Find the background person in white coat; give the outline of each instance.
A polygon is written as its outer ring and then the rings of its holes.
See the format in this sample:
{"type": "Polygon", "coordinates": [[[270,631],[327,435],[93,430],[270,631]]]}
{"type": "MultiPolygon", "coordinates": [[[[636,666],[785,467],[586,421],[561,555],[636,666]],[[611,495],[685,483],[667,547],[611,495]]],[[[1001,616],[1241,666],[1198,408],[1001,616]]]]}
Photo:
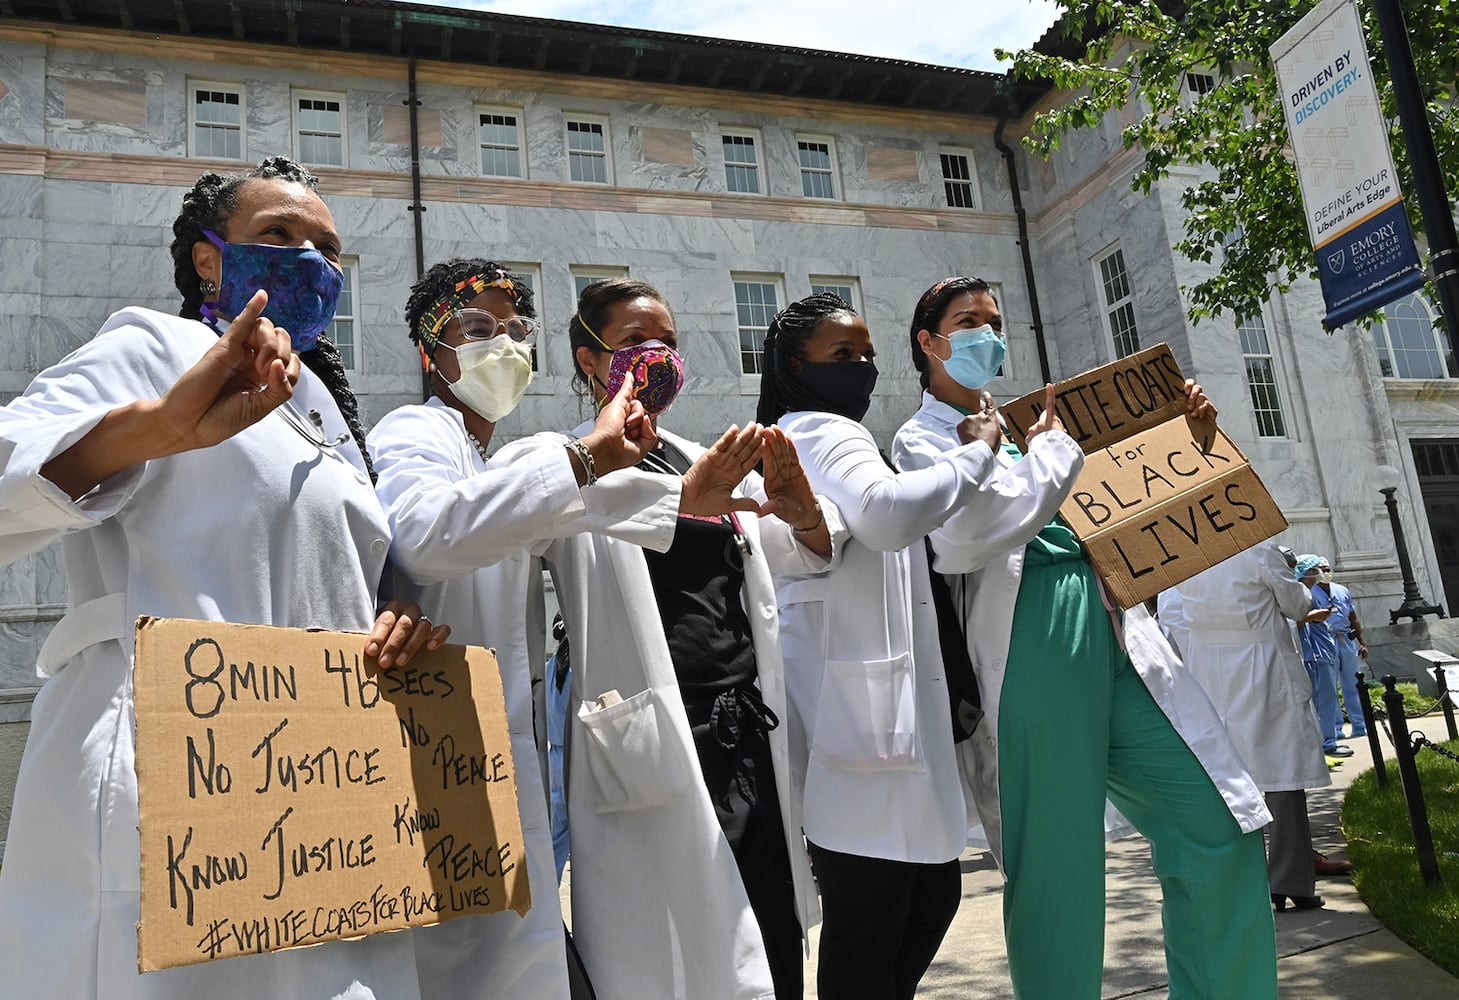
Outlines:
{"type": "Polygon", "coordinates": [[[793,768],[824,915],[816,985],[821,1000],[910,1000],[939,946],[961,898],[958,857],[966,839],[966,808],[954,750],[949,703],[923,538],[968,501],[991,466],[999,428],[991,412],[968,418],[957,427],[962,444],[919,473],[895,474],[860,421],[869,405],[876,376],[870,334],[864,321],[834,294],[818,294],[792,304],[777,314],[766,332],[758,418],[779,424],[795,443],[813,488],[836,503],[850,532],[829,575],[777,574],[790,709],[793,768]]]}
{"type": "MultiPolygon", "coordinates": [[[[569,722],[567,774],[573,933],[600,1000],[798,998],[802,992],[803,934],[819,917],[787,770],[784,683],[771,566],[810,573],[828,565],[837,513],[830,504],[818,505],[787,441],[779,432],[750,425],[735,438],[734,452],[764,456],[764,478],[751,473],[736,487],[735,513],[725,518],[664,514],[637,545],[600,533],[557,540],[546,550],[573,650],[572,703],[578,707],[569,722]]],[[[598,405],[619,395],[621,379],[644,404],[659,442],[640,467],[672,482],[691,469],[702,448],[663,429],[658,416],[683,384],[673,316],[657,289],[629,278],[589,284],[568,330],[579,385],[598,405]]]]}
{"type": "MultiPolygon", "coordinates": [[[[1105,916],[1105,805],[1108,798],[1152,843],[1153,865],[1162,885],[1164,933],[1172,999],[1253,1000],[1276,997],[1275,940],[1259,830],[1271,817],[1207,697],[1180,663],[1142,604],[1122,614],[1111,605],[1079,541],[1055,513],[1083,466],[1080,450],[1052,416],[1023,455],[1009,442],[997,456],[998,470],[957,515],[931,534],[937,562],[961,608],[986,717],[967,747],[978,810],[1007,879],[1004,891],[1005,936],[1015,996],[1029,1000],[1091,1000],[1101,994],[1105,916]]],[[[959,443],[955,430],[964,413],[978,409],[1003,357],[1002,318],[985,281],[956,276],[933,285],[919,298],[910,326],[910,353],[926,387],[921,408],[897,433],[892,452],[899,469],[930,468],[959,443]]],[[[1214,415],[1198,386],[1188,382],[1189,413],[1214,415]]]]}
{"type": "Polygon", "coordinates": [[[243,174],[205,174],[184,197],[171,250],[182,315],[129,307],[113,315],[96,337],[41,374],[0,413],[0,562],[8,563],[60,539],[71,608],[44,645],[37,673],[48,679],[33,705],[30,735],[20,769],[0,886],[0,963],[6,996],[76,1000],[89,997],[185,1000],[249,997],[418,999],[412,931],[138,974],[139,852],[132,688],[133,622],[143,615],[371,632],[364,649],[384,666],[404,662],[423,642],[438,646],[449,630],[430,627],[414,607],[393,603],[376,616],[376,588],[388,547],[389,527],[374,494],[349,388],[333,346],[318,336],[334,312],[341,239],[308,171],[283,158],[272,158],[243,174]]]}
{"type": "Polygon", "coordinates": [[[1314,857],[1304,789],[1328,786],[1332,782],[1321,751],[1322,741],[1310,684],[1288,621],[1301,621],[1316,613],[1308,589],[1295,578],[1274,542],[1266,541],[1226,559],[1159,596],[1160,623],[1174,635],[1187,668],[1210,697],[1254,780],[1262,790],[1274,820],[1268,827],[1268,879],[1273,905],[1284,911],[1288,900],[1301,910],[1322,905],[1315,891],[1314,857]]]}

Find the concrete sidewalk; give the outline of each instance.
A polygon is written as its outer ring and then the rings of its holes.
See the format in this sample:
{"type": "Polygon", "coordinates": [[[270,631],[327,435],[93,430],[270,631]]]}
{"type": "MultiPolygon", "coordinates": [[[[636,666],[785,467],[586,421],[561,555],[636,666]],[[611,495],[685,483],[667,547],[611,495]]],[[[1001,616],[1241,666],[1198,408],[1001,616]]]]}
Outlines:
{"type": "MultiPolygon", "coordinates": [[[[1411,949],[1379,924],[1359,898],[1348,877],[1319,879],[1317,892],[1325,898],[1324,908],[1276,914],[1281,998],[1285,1000],[1393,1000],[1459,998],[1459,981],[1411,949]]],[[[1108,901],[1103,998],[1167,999],[1168,995],[1159,908],[1160,889],[1151,869],[1149,845],[1142,837],[1130,837],[1111,844],[1107,871],[1108,901]]],[[[971,851],[963,855],[963,898],[957,917],[918,992],[919,1000],[1005,1000],[1012,997],[1002,933],[1002,880],[990,854],[971,851]]],[[[1342,795],[1348,784],[1371,765],[1365,740],[1349,740],[1356,754],[1333,772],[1334,786],[1307,793],[1315,847],[1335,857],[1345,856],[1339,818],[1342,795]]],[[[807,1000],[814,998],[815,949],[806,968],[807,1000]]]]}

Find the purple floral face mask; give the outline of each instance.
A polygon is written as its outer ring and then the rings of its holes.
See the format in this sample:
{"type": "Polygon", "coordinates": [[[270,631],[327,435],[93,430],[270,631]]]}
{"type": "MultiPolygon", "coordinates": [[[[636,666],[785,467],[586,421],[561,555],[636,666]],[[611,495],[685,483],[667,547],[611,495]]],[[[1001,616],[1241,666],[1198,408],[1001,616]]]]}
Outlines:
{"type": "Polygon", "coordinates": [[[649,415],[656,415],[666,409],[673,401],[682,387],[684,376],[683,360],[676,350],[659,340],[651,340],[614,351],[605,388],[609,398],[614,397],[627,379],[632,383],[631,397],[640,401],[649,415]]]}
{"type": "Polygon", "coordinates": [[[321,333],[332,320],[343,285],[343,272],[316,249],[255,244],[228,243],[206,228],[202,233],[222,251],[221,283],[217,299],[202,305],[203,316],[215,330],[240,313],[257,290],[264,289],[270,298],[262,315],[289,332],[294,350],[300,352],[314,349],[321,333]]]}

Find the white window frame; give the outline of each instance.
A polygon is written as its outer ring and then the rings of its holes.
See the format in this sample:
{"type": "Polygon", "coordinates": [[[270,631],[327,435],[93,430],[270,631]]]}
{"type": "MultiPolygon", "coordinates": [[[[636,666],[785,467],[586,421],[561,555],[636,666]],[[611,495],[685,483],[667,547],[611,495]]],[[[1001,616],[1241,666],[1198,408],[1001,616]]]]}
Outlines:
{"type": "Polygon", "coordinates": [[[1117,242],[1093,257],[1091,261],[1097,300],[1100,308],[1101,322],[1106,335],[1113,359],[1123,358],[1141,349],[1138,318],[1135,312],[1133,290],[1127,261],[1123,253],[1121,244],[1117,242]],[[1113,284],[1106,277],[1105,262],[1113,259],[1118,254],[1120,262],[1120,280],[1113,284]],[[1121,340],[1127,331],[1134,333],[1134,350],[1123,350],[1121,340]],[[1116,328],[1115,314],[1122,314],[1128,311],[1128,330],[1116,328]],[[1116,294],[1122,286],[1124,294],[1116,294]]]}
{"type": "Polygon", "coordinates": [[[242,84],[195,80],[189,80],[187,92],[188,115],[187,132],[188,156],[195,157],[221,159],[235,159],[226,156],[204,155],[198,149],[196,129],[201,124],[215,128],[233,128],[230,123],[216,122],[199,122],[197,118],[197,92],[202,91],[217,92],[236,95],[238,99],[239,122],[236,128],[239,138],[239,154],[236,159],[246,160],[248,156],[246,127],[247,121],[247,104],[246,89],[242,84]]]}
{"type": "Polygon", "coordinates": [[[976,160],[971,148],[946,145],[940,145],[938,150],[939,156],[939,169],[943,183],[945,207],[974,211],[981,211],[981,195],[977,181],[976,160]],[[968,172],[968,177],[964,179],[948,177],[945,162],[946,157],[960,157],[964,159],[968,172]],[[967,191],[970,204],[964,205],[955,204],[950,196],[951,189],[955,186],[963,188],[967,191]]]}
{"type": "Polygon", "coordinates": [[[342,255],[339,260],[344,277],[344,291],[348,294],[352,311],[342,316],[351,323],[351,337],[348,344],[343,344],[337,336],[337,323],[342,317],[338,309],[324,332],[340,351],[343,365],[347,372],[359,373],[363,370],[361,354],[363,341],[360,328],[360,309],[359,284],[360,262],[358,255],[342,255]]]}
{"type": "Polygon", "coordinates": [[[1288,411],[1281,367],[1273,342],[1274,338],[1263,310],[1259,309],[1249,316],[1237,316],[1235,324],[1238,344],[1242,353],[1244,377],[1253,409],[1254,428],[1258,438],[1270,440],[1288,440],[1292,439],[1291,418],[1288,411]],[[1250,361],[1265,359],[1270,369],[1270,384],[1260,386],[1252,380],[1250,361]],[[1254,328],[1251,320],[1255,320],[1265,346],[1265,352],[1250,349],[1244,331],[1254,328]],[[1268,428],[1263,421],[1263,414],[1274,414],[1280,425],[1280,433],[1268,433],[1268,428]],[[1261,405],[1258,395],[1264,388],[1273,396],[1268,405],[1261,405]]]}
{"type": "Polygon", "coordinates": [[[835,138],[829,135],[806,133],[797,133],[795,137],[795,151],[798,171],[797,175],[801,181],[801,195],[806,198],[817,200],[840,200],[842,196],[842,188],[839,176],[839,166],[835,138]],[[802,144],[825,145],[829,161],[829,169],[809,168],[802,164],[800,156],[802,144]],[[807,175],[828,176],[830,181],[831,194],[827,196],[807,194],[805,189],[807,175]]]}
{"type": "MultiPolygon", "coordinates": [[[[302,165],[345,168],[349,163],[348,118],[347,95],[343,92],[303,90],[293,90],[290,95],[291,109],[291,125],[295,157],[302,165]],[[339,105],[339,120],[340,162],[336,164],[307,159],[303,156],[299,115],[300,111],[299,104],[301,100],[337,101],[339,105]]],[[[311,132],[311,134],[327,135],[334,133],[311,132]]]]}
{"type": "MultiPolygon", "coordinates": [[[[740,375],[742,393],[759,392],[760,371],[745,371],[745,356],[744,335],[747,330],[759,330],[759,346],[752,349],[757,369],[762,368],[764,331],[768,328],[769,320],[787,303],[783,274],[753,272],[732,272],[730,276],[732,297],[735,311],[736,355],[741,361],[740,375]],[[739,315],[741,303],[737,286],[741,284],[764,286],[772,286],[776,301],[768,314],[763,316],[764,324],[741,324],[739,315]]],[[[751,309],[758,305],[763,308],[765,304],[746,303],[751,309]]]]}
{"type": "Polygon", "coordinates": [[[768,187],[763,158],[764,145],[759,130],[750,128],[736,127],[721,127],[720,132],[720,149],[725,175],[725,186],[727,193],[738,195],[755,196],[764,196],[768,194],[768,187]],[[751,192],[731,190],[729,179],[731,162],[723,157],[726,138],[747,139],[756,156],[752,164],[737,162],[733,164],[736,168],[752,170],[757,189],[751,192]]]}
{"type": "Polygon", "coordinates": [[[809,283],[811,295],[823,291],[835,291],[839,294],[841,289],[849,290],[849,296],[842,296],[857,313],[864,316],[859,278],[854,276],[838,275],[809,275],[809,283]]]}
{"type": "Polygon", "coordinates": [[[1215,89],[1218,83],[1215,73],[1199,70],[1188,70],[1183,74],[1181,86],[1185,104],[1188,106],[1198,101],[1201,97],[1215,89]]]}
{"type": "Polygon", "coordinates": [[[476,123],[477,151],[477,166],[481,176],[507,180],[528,179],[528,165],[524,116],[524,108],[506,105],[477,105],[473,107],[476,123]],[[489,148],[496,149],[514,148],[516,154],[519,173],[515,174],[490,173],[486,171],[482,155],[488,146],[483,137],[483,125],[480,117],[484,115],[494,115],[511,116],[515,118],[516,142],[515,147],[507,147],[492,143],[489,148]]]}
{"type": "Polygon", "coordinates": [[[567,180],[571,183],[598,186],[613,186],[615,182],[612,153],[612,141],[609,118],[603,115],[570,113],[564,117],[563,134],[567,180]],[[571,136],[573,124],[597,125],[601,128],[604,148],[601,154],[605,177],[603,181],[587,180],[577,180],[572,177],[573,156],[599,156],[593,151],[573,150],[571,136]]]}
{"type": "MultiPolygon", "coordinates": [[[[1386,379],[1432,380],[1436,378],[1451,379],[1459,376],[1453,363],[1454,353],[1452,345],[1447,344],[1447,333],[1433,326],[1435,311],[1425,296],[1415,292],[1385,306],[1384,321],[1373,325],[1373,334],[1380,365],[1380,374],[1386,379]],[[1402,374],[1399,370],[1398,355],[1394,350],[1389,325],[1396,320],[1415,320],[1421,320],[1443,373],[1439,376],[1402,374]],[[1421,314],[1416,317],[1394,315],[1395,310],[1411,308],[1421,314]],[[1382,372],[1384,362],[1389,366],[1389,372],[1382,372]]],[[[1416,353],[1405,348],[1403,354],[1416,353]]]]}
{"type": "Polygon", "coordinates": [[[599,280],[631,277],[628,265],[571,265],[569,271],[573,287],[573,305],[575,309],[583,287],[599,280]]]}
{"type": "MultiPolygon", "coordinates": [[[[502,261],[502,265],[508,271],[525,279],[533,294],[534,307],[537,314],[535,321],[539,327],[535,344],[532,349],[532,371],[539,376],[545,373],[541,359],[547,356],[545,344],[548,334],[541,277],[541,267],[539,263],[502,261]]],[[[529,394],[549,394],[552,389],[541,380],[537,380],[530,384],[527,390],[529,394]]]]}

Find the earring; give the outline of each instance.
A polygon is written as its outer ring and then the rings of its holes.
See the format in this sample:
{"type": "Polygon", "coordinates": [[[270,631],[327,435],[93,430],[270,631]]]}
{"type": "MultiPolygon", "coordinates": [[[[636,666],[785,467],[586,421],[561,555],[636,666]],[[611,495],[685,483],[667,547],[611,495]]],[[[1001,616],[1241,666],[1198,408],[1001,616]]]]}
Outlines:
{"type": "Polygon", "coordinates": [[[205,300],[213,298],[218,293],[218,285],[214,282],[210,280],[203,280],[200,284],[200,290],[205,300]]]}

